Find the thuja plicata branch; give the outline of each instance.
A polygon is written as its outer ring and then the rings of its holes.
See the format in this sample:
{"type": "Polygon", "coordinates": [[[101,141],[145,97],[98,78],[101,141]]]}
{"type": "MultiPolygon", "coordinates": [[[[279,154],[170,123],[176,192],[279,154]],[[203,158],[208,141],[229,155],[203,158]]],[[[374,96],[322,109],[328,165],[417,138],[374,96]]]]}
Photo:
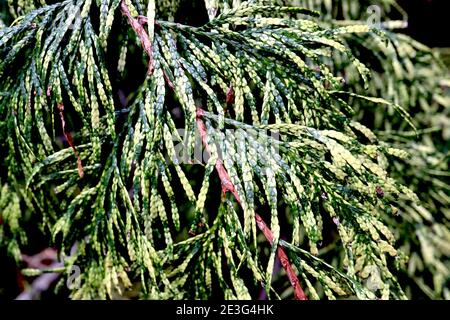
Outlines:
{"type": "MultiPolygon", "coordinates": [[[[133,18],[127,5],[125,0],[122,0],[121,5],[121,12],[127,17],[130,24],[136,33],[141,42],[144,49],[149,57],[149,67],[148,74],[152,76],[154,69],[153,50],[151,42],[148,35],[143,27],[144,24],[148,23],[148,19],[144,16],[138,16],[137,18],[133,18]]],[[[307,297],[302,288],[299,280],[293,269],[285,252],[282,247],[277,246],[277,255],[283,267],[294,290],[294,297],[298,300],[307,300],[307,297]]],[[[237,201],[241,206],[241,200],[221,160],[217,158],[215,167],[221,181],[222,189],[222,193],[231,192],[237,201]]],[[[198,108],[196,120],[198,129],[200,133],[204,147],[210,154],[210,149],[207,140],[207,133],[205,124],[202,119],[204,112],[201,108],[198,108]]],[[[272,246],[274,237],[272,232],[259,214],[255,213],[255,219],[258,227],[262,232],[267,240],[272,246]]],[[[173,85],[164,73],[166,81],[171,88],[174,89],[173,85]]],[[[154,24],[159,24],[156,20],[154,24]]]]}
{"type": "MultiPolygon", "coordinates": [[[[278,246],[277,251],[277,255],[283,267],[294,290],[294,297],[298,300],[307,300],[307,297],[302,288],[299,280],[293,269],[285,252],[282,248],[278,246]]],[[[215,168],[221,181],[222,189],[222,193],[231,192],[237,201],[241,206],[241,199],[235,188],[225,167],[220,159],[216,160],[215,168]]],[[[207,142],[207,132],[205,124],[202,118],[204,115],[203,109],[197,107],[197,115],[196,120],[198,129],[201,136],[202,142],[207,152],[210,153],[210,148],[207,142]]],[[[258,227],[262,232],[269,243],[272,245],[274,236],[270,229],[259,214],[255,213],[255,219],[258,227]]]]}

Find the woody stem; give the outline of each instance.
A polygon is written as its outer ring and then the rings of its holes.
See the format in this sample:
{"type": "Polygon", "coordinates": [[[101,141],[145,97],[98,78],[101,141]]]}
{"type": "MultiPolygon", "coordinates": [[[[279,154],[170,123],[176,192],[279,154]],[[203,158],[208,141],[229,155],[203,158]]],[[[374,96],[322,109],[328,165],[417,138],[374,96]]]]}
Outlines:
{"type": "MultiPolygon", "coordinates": [[[[291,284],[294,289],[294,297],[298,300],[307,300],[307,297],[302,288],[299,280],[284,250],[278,245],[277,251],[277,255],[282,265],[285,270],[291,284]]],[[[238,203],[241,205],[241,199],[235,188],[225,167],[221,159],[217,159],[215,167],[221,181],[222,186],[222,190],[224,193],[228,192],[232,193],[238,203]]],[[[204,115],[203,109],[197,107],[197,116],[196,120],[198,129],[201,136],[202,142],[207,152],[210,153],[210,148],[207,141],[207,131],[206,126],[202,118],[204,115]]],[[[265,237],[272,246],[273,243],[274,235],[263,219],[259,214],[255,213],[255,218],[258,228],[261,230],[265,237]]]]}

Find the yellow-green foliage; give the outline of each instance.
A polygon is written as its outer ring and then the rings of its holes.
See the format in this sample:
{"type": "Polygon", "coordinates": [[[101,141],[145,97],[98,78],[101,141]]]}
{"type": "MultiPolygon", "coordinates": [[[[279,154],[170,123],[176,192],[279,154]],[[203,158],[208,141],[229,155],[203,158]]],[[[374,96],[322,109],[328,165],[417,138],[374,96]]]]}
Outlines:
{"type": "MultiPolygon", "coordinates": [[[[255,298],[253,288],[263,286],[272,298],[285,297],[277,282],[284,280],[273,274],[277,244],[286,250],[310,299],[356,296],[361,299],[407,299],[406,286],[397,279],[398,271],[404,270],[407,253],[416,264],[434,265],[435,283],[441,284],[448,266],[441,261],[446,252],[447,222],[434,225],[436,237],[425,231],[428,227],[421,218],[414,220],[421,250],[411,251],[401,227],[415,225],[407,208],[426,216],[426,211],[413,191],[421,191],[395,171],[399,162],[411,168],[415,153],[378,130],[362,124],[355,109],[367,104],[385,105],[394,110],[401,129],[421,133],[410,111],[396,95],[384,96],[374,79],[384,71],[375,69],[357,53],[366,38],[372,39],[380,49],[396,36],[362,24],[338,25],[327,20],[328,13],[318,19],[323,7],[314,7],[317,11],[265,1],[204,1],[210,21],[199,27],[173,22],[178,1],[112,0],[85,1],[69,0],[47,5],[42,1],[10,1],[11,13],[16,20],[10,27],[0,29],[0,135],[2,192],[0,202],[2,220],[0,242],[7,243],[18,260],[27,222],[24,212],[30,209],[50,243],[66,254],[65,275],[76,265],[81,269],[81,285],[70,294],[74,299],[123,297],[132,286],[139,286],[139,298],[165,299],[206,298],[222,294],[227,299],[255,298]],[[194,165],[196,146],[199,142],[196,120],[200,115],[205,125],[210,158],[194,165]],[[240,207],[231,195],[223,195],[214,167],[220,158],[240,199],[240,207]],[[255,210],[265,218],[273,233],[275,245],[268,251],[255,223],[255,210]],[[123,5],[152,41],[151,56],[142,47],[135,26],[118,13],[123,5]],[[66,129],[72,131],[76,151],[61,142],[61,118],[65,118],[66,129]],[[122,106],[117,93],[126,82],[134,86],[122,106]],[[189,162],[179,159],[179,140],[189,162]],[[324,248],[325,235],[336,238],[324,248]],[[20,192],[8,192],[11,185],[17,186],[20,192]],[[346,78],[346,71],[351,70],[352,81],[346,78]],[[406,160],[389,162],[391,156],[406,160]]],[[[448,201],[448,193],[437,191],[436,196],[448,201]]],[[[385,68],[396,68],[389,59],[385,68]]]]}

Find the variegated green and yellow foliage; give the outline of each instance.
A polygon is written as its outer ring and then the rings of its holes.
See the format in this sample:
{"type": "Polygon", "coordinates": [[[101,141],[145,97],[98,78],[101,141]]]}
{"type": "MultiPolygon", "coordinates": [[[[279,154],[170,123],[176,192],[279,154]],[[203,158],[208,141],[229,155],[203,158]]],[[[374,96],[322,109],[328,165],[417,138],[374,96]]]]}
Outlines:
{"type": "MultiPolygon", "coordinates": [[[[356,109],[366,104],[386,105],[397,113],[393,124],[405,122],[397,129],[415,131],[410,109],[394,96],[379,94],[376,77],[383,74],[357,53],[366,37],[375,42],[380,53],[395,42],[394,36],[363,24],[343,25],[318,18],[319,13],[305,8],[253,1],[193,1],[197,7],[201,4],[209,21],[194,27],[176,20],[179,1],[114,0],[45,2],[11,0],[9,8],[14,21],[10,27],[0,28],[0,151],[1,213],[0,240],[19,262],[21,249],[29,240],[25,231],[31,215],[51,244],[60,249],[67,276],[75,264],[81,268],[81,286],[73,290],[70,297],[80,299],[125,297],[130,288],[138,286],[138,298],[171,299],[223,297],[229,299],[257,298],[262,287],[270,298],[290,297],[283,271],[274,273],[277,245],[285,249],[309,298],[407,299],[408,295],[396,276],[405,268],[408,257],[434,265],[442,275],[447,266],[428,248],[410,252],[402,227],[424,223],[409,213],[398,216],[398,207],[407,206],[424,213],[414,189],[416,185],[396,174],[397,163],[413,166],[404,144],[393,143],[385,132],[375,132],[358,120],[356,109]],[[230,194],[223,194],[216,163],[222,161],[241,204],[230,194]],[[197,120],[205,123],[208,154],[199,165],[195,155],[199,143],[197,120]],[[264,218],[272,231],[274,244],[269,247],[258,230],[256,212],[264,218]],[[181,161],[180,145],[185,157],[193,162],[181,161]],[[400,158],[399,162],[387,162],[392,158],[400,158]]],[[[428,232],[415,226],[421,246],[430,243],[428,232]]],[[[447,221],[434,231],[439,236],[448,237],[447,221]]]]}
{"type": "MultiPolygon", "coordinates": [[[[402,248],[411,258],[408,263],[407,274],[413,281],[407,291],[419,289],[430,298],[449,298],[448,283],[450,268],[449,233],[450,184],[448,184],[450,136],[450,92],[448,67],[444,66],[437,51],[431,49],[409,37],[396,31],[407,26],[407,14],[394,0],[378,1],[334,1],[318,0],[314,1],[288,0],[276,3],[291,5],[299,5],[322,12],[322,26],[343,26],[351,24],[372,24],[382,29],[389,42],[373,36],[369,33],[346,37],[346,45],[361,62],[371,69],[370,85],[366,88],[361,82],[358,70],[348,60],[348,54],[343,54],[337,47],[329,62],[344,78],[347,84],[346,89],[356,93],[379,97],[400,105],[412,116],[420,134],[410,130],[410,124],[389,103],[380,109],[380,104],[367,103],[367,100],[353,99],[349,101],[356,112],[353,120],[363,123],[377,132],[378,138],[408,152],[410,157],[401,159],[389,157],[383,162],[390,165],[388,170],[395,179],[407,185],[419,195],[420,204],[400,202],[399,207],[404,219],[395,232],[399,241],[403,243],[402,248]]],[[[261,0],[260,3],[274,3],[277,1],[261,0]]]]}

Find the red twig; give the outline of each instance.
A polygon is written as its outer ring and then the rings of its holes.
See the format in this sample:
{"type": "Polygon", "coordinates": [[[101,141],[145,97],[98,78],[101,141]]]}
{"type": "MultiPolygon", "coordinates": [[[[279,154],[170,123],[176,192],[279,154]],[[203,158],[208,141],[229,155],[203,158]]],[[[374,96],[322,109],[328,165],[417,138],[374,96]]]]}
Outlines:
{"type": "MultiPolygon", "coordinates": [[[[298,300],[308,300],[302,288],[299,280],[295,273],[283,248],[279,247],[277,249],[277,255],[283,267],[286,271],[288,277],[291,284],[294,289],[294,297],[298,300]]],[[[215,167],[221,181],[222,189],[222,193],[231,192],[234,196],[237,202],[241,205],[241,200],[230,178],[228,173],[221,160],[217,159],[215,167]]],[[[210,154],[210,148],[207,141],[207,132],[205,124],[202,118],[204,116],[204,112],[201,108],[197,108],[197,116],[196,120],[198,129],[202,138],[202,142],[206,149],[210,154]]],[[[270,244],[273,244],[274,235],[261,216],[255,213],[255,217],[258,227],[263,233],[270,244]]]]}
{"type": "MultiPolygon", "coordinates": [[[[284,250],[280,247],[277,247],[277,253],[278,257],[282,265],[285,270],[291,284],[294,289],[294,295],[297,300],[307,300],[307,297],[302,288],[298,278],[295,273],[284,250]]],[[[259,214],[255,213],[255,217],[257,224],[259,228],[263,233],[266,238],[272,246],[273,240],[273,234],[259,214]]]]}
{"type": "MultiPolygon", "coordinates": [[[[232,193],[240,205],[241,202],[240,198],[233,185],[225,168],[221,159],[217,159],[215,166],[222,184],[222,190],[225,194],[228,191],[232,193]]],[[[208,153],[211,153],[210,148],[207,141],[207,132],[205,124],[202,119],[202,116],[204,116],[204,112],[201,108],[197,108],[197,116],[196,120],[197,124],[202,140],[204,146],[208,153]]]]}
{"type": "MultiPolygon", "coordinates": [[[[143,25],[148,23],[148,18],[146,16],[140,15],[137,18],[138,22],[143,25]]],[[[154,25],[156,26],[160,26],[160,23],[156,20],[154,20],[154,25]]]]}
{"type": "Polygon", "coordinates": [[[64,114],[64,106],[62,103],[58,103],[58,108],[62,125],[63,133],[65,137],[71,148],[72,148],[77,159],[78,175],[79,173],[80,178],[84,178],[84,171],[81,159],[73,141],[72,135],[68,132],[66,130],[64,114]]]}
{"type": "Polygon", "coordinates": [[[133,18],[127,5],[125,0],[122,0],[121,5],[121,10],[123,14],[127,17],[130,24],[136,33],[141,42],[142,45],[149,57],[148,75],[152,75],[154,70],[153,49],[152,44],[147,33],[144,28],[143,25],[142,17],[138,17],[137,19],[133,18]]]}
{"type": "Polygon", "coordinates": [[[169,87],[173,90],[175,90],[175,87],[171,80],[169,78],[167,74],[164,70],[163,68],[163,75],[165,79],[165,80],[169,87]]]}
{"type": "Polygon", "coordinates": [[[226,96],[226,102],[227,106],[229,106],[233,104],[235,97],[235,93],[232,85],[231,84],[227,91],[226,96]]]}

